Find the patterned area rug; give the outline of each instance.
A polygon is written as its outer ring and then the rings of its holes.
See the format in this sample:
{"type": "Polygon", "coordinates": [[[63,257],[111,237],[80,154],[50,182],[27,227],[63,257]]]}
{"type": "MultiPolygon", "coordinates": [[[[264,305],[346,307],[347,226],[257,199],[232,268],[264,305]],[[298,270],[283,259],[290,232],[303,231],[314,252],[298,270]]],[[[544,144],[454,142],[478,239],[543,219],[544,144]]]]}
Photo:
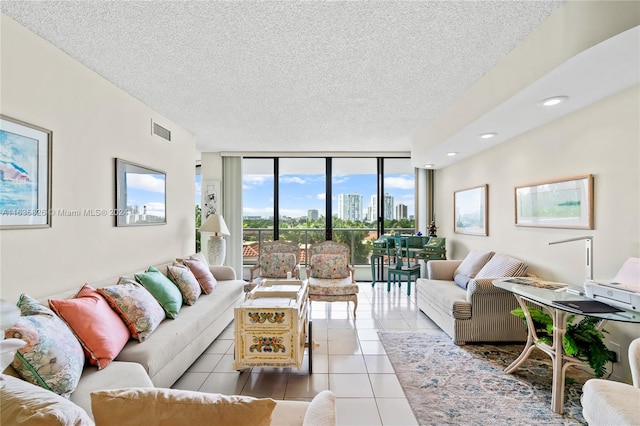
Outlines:
{"type": "Polygon", "coordinates": [[[571,367],[567,370],[567,383],[565,387],[565,414],[561,415],[551,412],[551,394],[552,372],[550,357],[539,350],[535,350],[526,362],[511,375],[503,371],[521,352],[524,344],[493,345],[489,344],[470,344],[457,347],[444,332],[435,331],[428,333],[402,332],[379,332],[380,338],[416,417],[420,425],[586,425],[580,403],[581,388],[585,381],[593,376],[587,372],[571,367]]]}

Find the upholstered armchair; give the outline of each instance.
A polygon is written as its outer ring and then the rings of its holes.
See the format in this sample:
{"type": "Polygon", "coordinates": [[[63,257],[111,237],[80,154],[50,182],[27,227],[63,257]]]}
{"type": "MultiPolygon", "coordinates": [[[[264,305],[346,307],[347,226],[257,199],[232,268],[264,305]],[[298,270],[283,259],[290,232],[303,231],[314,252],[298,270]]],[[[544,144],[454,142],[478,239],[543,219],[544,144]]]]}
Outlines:
{"type": "Polygon", "coordinates": [[[590,379],[584,384],[581,399],[583,410],[583,416],[590,426],[603,425],[637,425],[639,420],[640,394],[640,337],[631,342],[628,351],[629,363],[632,375],[632,385],[604,379],[590,379]]]}
{"type": "Polygon", "coordinates": [[[332,241],[325,241],[320,243],[316,243],[309,246],[309,261],[307,269],[307,273],[310,301],[320,301],[333,302],[342,301],[354,303],[353,315],[355,319],[358,300],[357,298],[358,286],[355,280],[354,269],[350,262],[350,250],[348,245],[332,241]]]}
{"type": "Polygon", "coordinates": [[[299,270],[298,245],[292,242],[278,241],[264,242],[261,247],[261,253],[257,263],[250,271],[250,282],[254,282],[254,279],[260,278],[275,279],[280,279],[287,278],[287,273],[291,273],[291,277],[299,280],[299,270]]]}

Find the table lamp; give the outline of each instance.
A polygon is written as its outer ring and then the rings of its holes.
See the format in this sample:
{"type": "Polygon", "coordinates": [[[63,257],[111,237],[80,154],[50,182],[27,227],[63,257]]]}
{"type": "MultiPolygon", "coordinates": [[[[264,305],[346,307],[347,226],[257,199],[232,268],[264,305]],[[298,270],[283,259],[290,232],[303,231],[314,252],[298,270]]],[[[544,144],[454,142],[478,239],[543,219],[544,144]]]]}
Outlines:
{"type": "MultiPolygon", "coordinates": [[[[2,337],[0,337],[0,372],[1,374],[9,365],[13,361],[16,350],[26,345],[26,342],[20,339],[12,338],[4,339],[5,330],[13,326],[17,321],[21,314],[20,310],[13,304],[5,300],[0,299],[0,328],[2,331],[2,337]]],[[[0,373],[0,387],[4,387],[4,379],[0,373]]]]}
{"type": "Polygon", "coordinates": [[[203,224],[201,225],[200,230],[202,232],[212,233],[207,243],[208,257],[210,265],[222,265],[224,262],[226,254],[226,241],[222,236],[231,235],[222,215],[214,213],[208,216],[203,224]]]}

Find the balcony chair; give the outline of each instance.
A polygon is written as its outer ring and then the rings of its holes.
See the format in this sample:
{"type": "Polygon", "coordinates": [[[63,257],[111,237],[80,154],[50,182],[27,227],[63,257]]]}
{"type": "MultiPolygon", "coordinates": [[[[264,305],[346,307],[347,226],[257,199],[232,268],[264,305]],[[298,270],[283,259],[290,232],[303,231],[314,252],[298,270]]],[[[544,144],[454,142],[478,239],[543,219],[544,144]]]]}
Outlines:
{"type": "Polygon", "coordinates": [[[334,302],[343,301],[352,301],[354,305],[353,314],[355,320],[358,301],[357,294],[359,289],[354,276],[354,269],[350,262],[350,250],[348,245],[332,241],[319,242],[309,246],[310,261],[306,271],[309,282],[309,301],[316,301],[334,302]]]}
{"type": "Polygon", "coordinates": [[[297,244],[292,242],[277,241],[262,243],[260,255],[257,264],[250,269],[250,282],[255,283],[254,279],[282,279],[287,278],[287,273],[291,273],[291,278],[299,279],[299,249],[297,244]]]}
{"type": "Polygon", "coordinates": [[[640,337],[631,342],[628,352],[630,369],[632,374],[632,385],[604,379],[589,379],[583,386],[583,393],[581,397],[581,401],[583,408],[583,416],[590,426],[603,425],[614,425],[618,426],[633,425],[638,425],[640,412],[640,337]]]}

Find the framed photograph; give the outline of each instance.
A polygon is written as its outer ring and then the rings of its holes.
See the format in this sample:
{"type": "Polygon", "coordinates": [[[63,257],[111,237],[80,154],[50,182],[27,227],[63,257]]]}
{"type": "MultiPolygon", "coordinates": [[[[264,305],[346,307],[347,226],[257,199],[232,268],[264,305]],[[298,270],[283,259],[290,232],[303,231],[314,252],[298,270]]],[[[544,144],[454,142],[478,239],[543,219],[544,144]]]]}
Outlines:
{"type": "Polygon", "coordinates": [[[581,229],[593,229],[593,190],[594,180],[591,174],[582,176],[572,177],[532,184],[515,188],[515,222],[516,226],[581,229]]]}
{"type": "Polygon", "coordinates": [[[461,234],[488,236],[488,184],[479,186],[454,192],[454,232],[461,234]]]}
{"type": "Polygon", "coordinates": [[[208,216],[215,213],[222,214],[221,197],[221,180],[203,180],[201,188],[202,200],[201,204],[202,208],[201,213],[202,224],[208,216]]]}
{"type": "Polygon", "coordinates": [[[52,132],[24,122],[0,114],[0,229],[39,228],[50,227],[52,214],[51,203],[51,194],[52,132]]]}
{"type": "Polygon", "coordinates": [[[166,223],[166,173],[116,158],[115,162],[116,192],[116,226],[161,225],[166,223]]]}

